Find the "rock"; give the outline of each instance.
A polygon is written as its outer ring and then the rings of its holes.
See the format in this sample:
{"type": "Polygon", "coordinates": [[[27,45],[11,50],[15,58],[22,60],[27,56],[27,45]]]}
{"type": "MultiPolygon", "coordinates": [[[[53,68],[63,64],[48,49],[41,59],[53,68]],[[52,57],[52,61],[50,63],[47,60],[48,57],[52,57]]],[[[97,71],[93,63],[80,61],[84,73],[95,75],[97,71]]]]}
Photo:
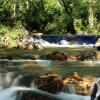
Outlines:
{"type": "Polygon", "coordinates": [[[42,33],[34,32],[32,35],[38,37],[40,37],[44,34],[42,33]]]}
{"type": "Polygon", "coordinates": [[[76,61],[77,60],[76,57],[77,56],[69,55],[68,56],[67,61],[76,61]]]}
{"type": "Polygon", "coordinates": [[[41,55],[40,58],[41,59],[53,60],[64,61],[69,61],[76,60],[76,57],[74,56],[69,55],[65,53],[59,52],[53,52],[53,53],[46,55],[41,55]]]}
{"type": "Polygon", "coordinates": [[[26,48],[26,49],[33,50],[34,48],[32,44],[28,44],[26,48]]]}
{"type": "Polygon", "coordinates": [[[63,87],[63,83],[62,79],[59,75],[51,73],[47,74],[41,76],[35,81],[35,85],[37,88],[42,90],[45,91],[52,93],[57,93],[62,91],[63,87]]]}
{"type": "Polygon", "coordinates": [[[94,83],[95,78],[93,77],[82,77],[76,72],[73,73],[73,74],[63,80],[64,87],[64,91],[67,92],[69,92],[74,93],[74,92],[78,94],[82,94],[85,95],[89,94],[93,81],[94,83]],[[68,89],[69,89],[69,90],[68,91],[68,89]]]}
{"type": "Polygon", "coordinates": [[[82,52],[78,55],[76,57],[77,60],[83,61],[88,60],[93,60],[91,61],[97,60],[97,53],[94,51],[85,51],[87,52],[82,52]]]}
{"type": "Polygon", "coordinates": [[[64,61],[67,60],[68,57],[67,54],[59,52],[54,52],[52,53],[47,55],[43,55],[40,57],[41,59],[54,60],[64,61]]]}
{"type": "Polygon", "coordinates": [[[40,44],[42,43],[36,42],[35,42],[33,46],[35,49],[42,50],[44,49],[42,45],[40,44]]]}
{"type": "Polygon", "coordinates": [[[95,52],[97,53],[97,60],[100,60],[100,52],[99,51],[95,52]]]}
{"type": "Polygon", "coordinates": [[[95,47],[99,47],[100,45],[100,39],[99,37],[95,44],[95,47]]]}
{"type": "Polygon", "coordinates": [[[18,48],[22,49],[26,49],[26,45],[22,43],[19,43],[17,47],[18,48]]]}
{"type": "Polygon", "coordinates": [[[35,60],[39,58],[39,55],[34,55],[30,54],[32,55],[26,55],[22,56],[22,59],[28,59],[35,60]]]}
{"type": "Polygon", "coordinates": [[[95,44],[95,48],[99,51],[100,51],[100,39],[99,37],[95,44]]]}

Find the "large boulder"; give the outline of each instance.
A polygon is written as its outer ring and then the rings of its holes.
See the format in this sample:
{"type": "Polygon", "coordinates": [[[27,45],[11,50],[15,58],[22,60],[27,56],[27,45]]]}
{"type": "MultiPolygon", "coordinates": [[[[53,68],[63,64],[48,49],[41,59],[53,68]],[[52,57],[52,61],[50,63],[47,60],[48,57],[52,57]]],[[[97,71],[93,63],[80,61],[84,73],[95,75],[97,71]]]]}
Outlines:
{"type": "Polygon", "coordinates": [[[42,91],[46,91],[50,93],[57,93],[62,91],[63,87],[63,83],[62,79],[59,75],[51,73],[47,74],[46,74],[39,77],[35,82],[35,86],[39,89],[44,90],[42,91]]]}
{"type": "Polygon", "coordinates": [[[62,61],[69,61],[76,60],[76,57],[74,56],[69,55],[66,53],[61,52],[57,51],[58,52],[54,52],[47,55],[41,55],[40,58],[41,59],[53,60],[62,61]]]}
{"type": "Polygon", "coordinates": [[[75,93],[85,95],[89,94],[93,81],[94,83],[95,78],[93,77],[84,77],[80,76],[77,72],[74,72],[73,74],[65,78],[63,82],[64,84],[64,92],[73,93],[75,93]]]}

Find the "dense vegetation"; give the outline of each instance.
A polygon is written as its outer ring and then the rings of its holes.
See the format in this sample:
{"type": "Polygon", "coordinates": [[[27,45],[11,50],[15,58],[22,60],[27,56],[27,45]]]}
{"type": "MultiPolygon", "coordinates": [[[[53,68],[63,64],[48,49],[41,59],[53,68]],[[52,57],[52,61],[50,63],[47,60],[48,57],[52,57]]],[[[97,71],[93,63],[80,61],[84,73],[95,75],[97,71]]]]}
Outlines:
{"type": "MultiPolygon", "coordinates": [[[[99,0],[0,0],[0,36],[5,35],[9,35],[9,41],[13,41],[14,42],[18,40],[19,36],[27,35],[28,34],[32,32],[34,31],[32,30],[37,30],[37,32],[41,32],[48,35],[55,35],[71,34],[77,34],[82,35],[80,34],[99,35],[100,33],[100,4],[99,0]]],[[[10,43],[12,42],[8,42],[10,43]]]]}

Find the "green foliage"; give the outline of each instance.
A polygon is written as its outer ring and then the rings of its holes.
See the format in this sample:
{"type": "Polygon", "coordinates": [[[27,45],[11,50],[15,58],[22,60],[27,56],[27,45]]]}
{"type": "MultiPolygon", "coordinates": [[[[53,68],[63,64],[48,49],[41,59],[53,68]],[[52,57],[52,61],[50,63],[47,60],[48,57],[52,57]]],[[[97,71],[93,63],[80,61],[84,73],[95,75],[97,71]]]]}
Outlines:
{"type": "Polygon", "coordinates": [[[28,35],[28,31],[26,30],[25,29],[23,26],[19,25],[17,27],[17,25],[14,27],[13,28],[2,25],[0,25],[0,41],[1,39],[0,43],[0,47],[4,46],[9,47],[16,47],[18,44],[18,40],[19,42],[20,37],[28,35]],[[6,38],[4,42],[4,39],[2,38],[7,37],[7,40],[6,38]],[[6,42],[5,43],[5,41],[6,41],[6,42]]]}
{"type": "MultiPolygon", "coordinates": [[[[61,35],[66,34],[69,32],[73,34],[73,29],[75,29],[76,33],[79,34],[88,34],[92,35],[96,34],[96,35],[100,34],[100,4],[99,0],[92,0],[94,2],[91,2],[91,0],[1,0],[0,1],[0,36],[7,34],[9,38],[8,44],[11,46],[12,46],[16,45],[18,41],[20,36],[24,36],[28,34],[29,34],[30,31],[36,30],[39,32],[43,32],[44,34],[51,35],[51,34],[56,35],[61,35]],[[89,24],[93,24],[94,26],[92,29],[91,27],[90,29],[89,24]],[[89,14],[89,11],[90,7],[92,12],[93,13],[89,14]],[[93,19],[91,22],[88,18],[93,19]]],[[[0,42],[0,46],[2,46],[3,42],[1,40],[0,42]]]]}
{"type": "Polygon", "coordinates": [[[66,32],[66,22],[65,17],[64,10],[57,0],[53,1],[55,0],[50,0],[52,1],[47,1],[47,3],[45,5],[45,9],[47,13],[47,15],[49,18],[47,25],[46,24],[44,31],[46,32],[44,33],[53,34],[65,34],[66,32]]]}
{"type": "Polygon", "coordinates": [[[77,34],[83,34],[82,29],[83,28],[82,21],[81,19],[74,19],[74,25],[75,29],[77,32],[77,34]]]}

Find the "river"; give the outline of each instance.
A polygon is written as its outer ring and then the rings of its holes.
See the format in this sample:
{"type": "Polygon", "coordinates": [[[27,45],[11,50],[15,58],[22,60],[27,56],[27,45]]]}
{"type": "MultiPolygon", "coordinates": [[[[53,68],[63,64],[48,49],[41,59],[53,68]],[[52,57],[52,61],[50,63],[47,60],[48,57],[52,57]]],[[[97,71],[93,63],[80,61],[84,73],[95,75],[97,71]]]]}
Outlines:
{"type": "MultiPolygon", "coordinates": [[[[25,91],[29,90],[34,91],[41,91],[36,93],[39,95],[42,93],[42,96],[45,95],[45,99],[46,98],[49,96],[51,98],[46,100],[90,100],[90,97],[88,96],[82,96],[74,94],[66,94],[62,93],[54,95],[46,93],[42,91],[38,90],[33,90],[35,89],[34,85],[32,88],[20,87],[14,87],[13,89],[13,86],[20,86],[20,78],[24,76],[24,75],[33,74],[40,75],[44,73],[51,72],[58,74],[64,77],[68,76],[74,72],[78,72],[80,75],[84,76],[99,77],[100,75],[100,62],[98,61],[87,61],[89,62],[83,61],[85,62],[79,61],[58,61],[44,60],[36,59],[38,60],[33,60],[27,59],[29,60],[20,59],[8,60],[6,59],[2,60],[1,58],[0,63],[0,81],[1,79],[0,86],[1,90],[0,91],[0,100],[30,100],[32,99],[27,99],[17,98],[16,95],[18,94],[12,95],[12,94],[17,91],[25,91]],[[38,63],[33,63],[36,62],[38,63]]],[[[79,54],[81,51],[93,51],[96,49],[86,48],[45,48],[45,49],[40,51],[34,50],[23,50],[14,48],[12,49],[0,49],[0,56],[7,56],[12,55],[16,56],[27,55],[37,55],[48,54],[52,52],[57,51],[66,53],[70,54],[75,55],[79,54]]],[[[43,98],[44,97],[41,97],[42,99],[36,99],[39,100],[43,100],[43,98]]],[[[27,80],[25,81],[30,81],[28,80],[27,80]]]]}

